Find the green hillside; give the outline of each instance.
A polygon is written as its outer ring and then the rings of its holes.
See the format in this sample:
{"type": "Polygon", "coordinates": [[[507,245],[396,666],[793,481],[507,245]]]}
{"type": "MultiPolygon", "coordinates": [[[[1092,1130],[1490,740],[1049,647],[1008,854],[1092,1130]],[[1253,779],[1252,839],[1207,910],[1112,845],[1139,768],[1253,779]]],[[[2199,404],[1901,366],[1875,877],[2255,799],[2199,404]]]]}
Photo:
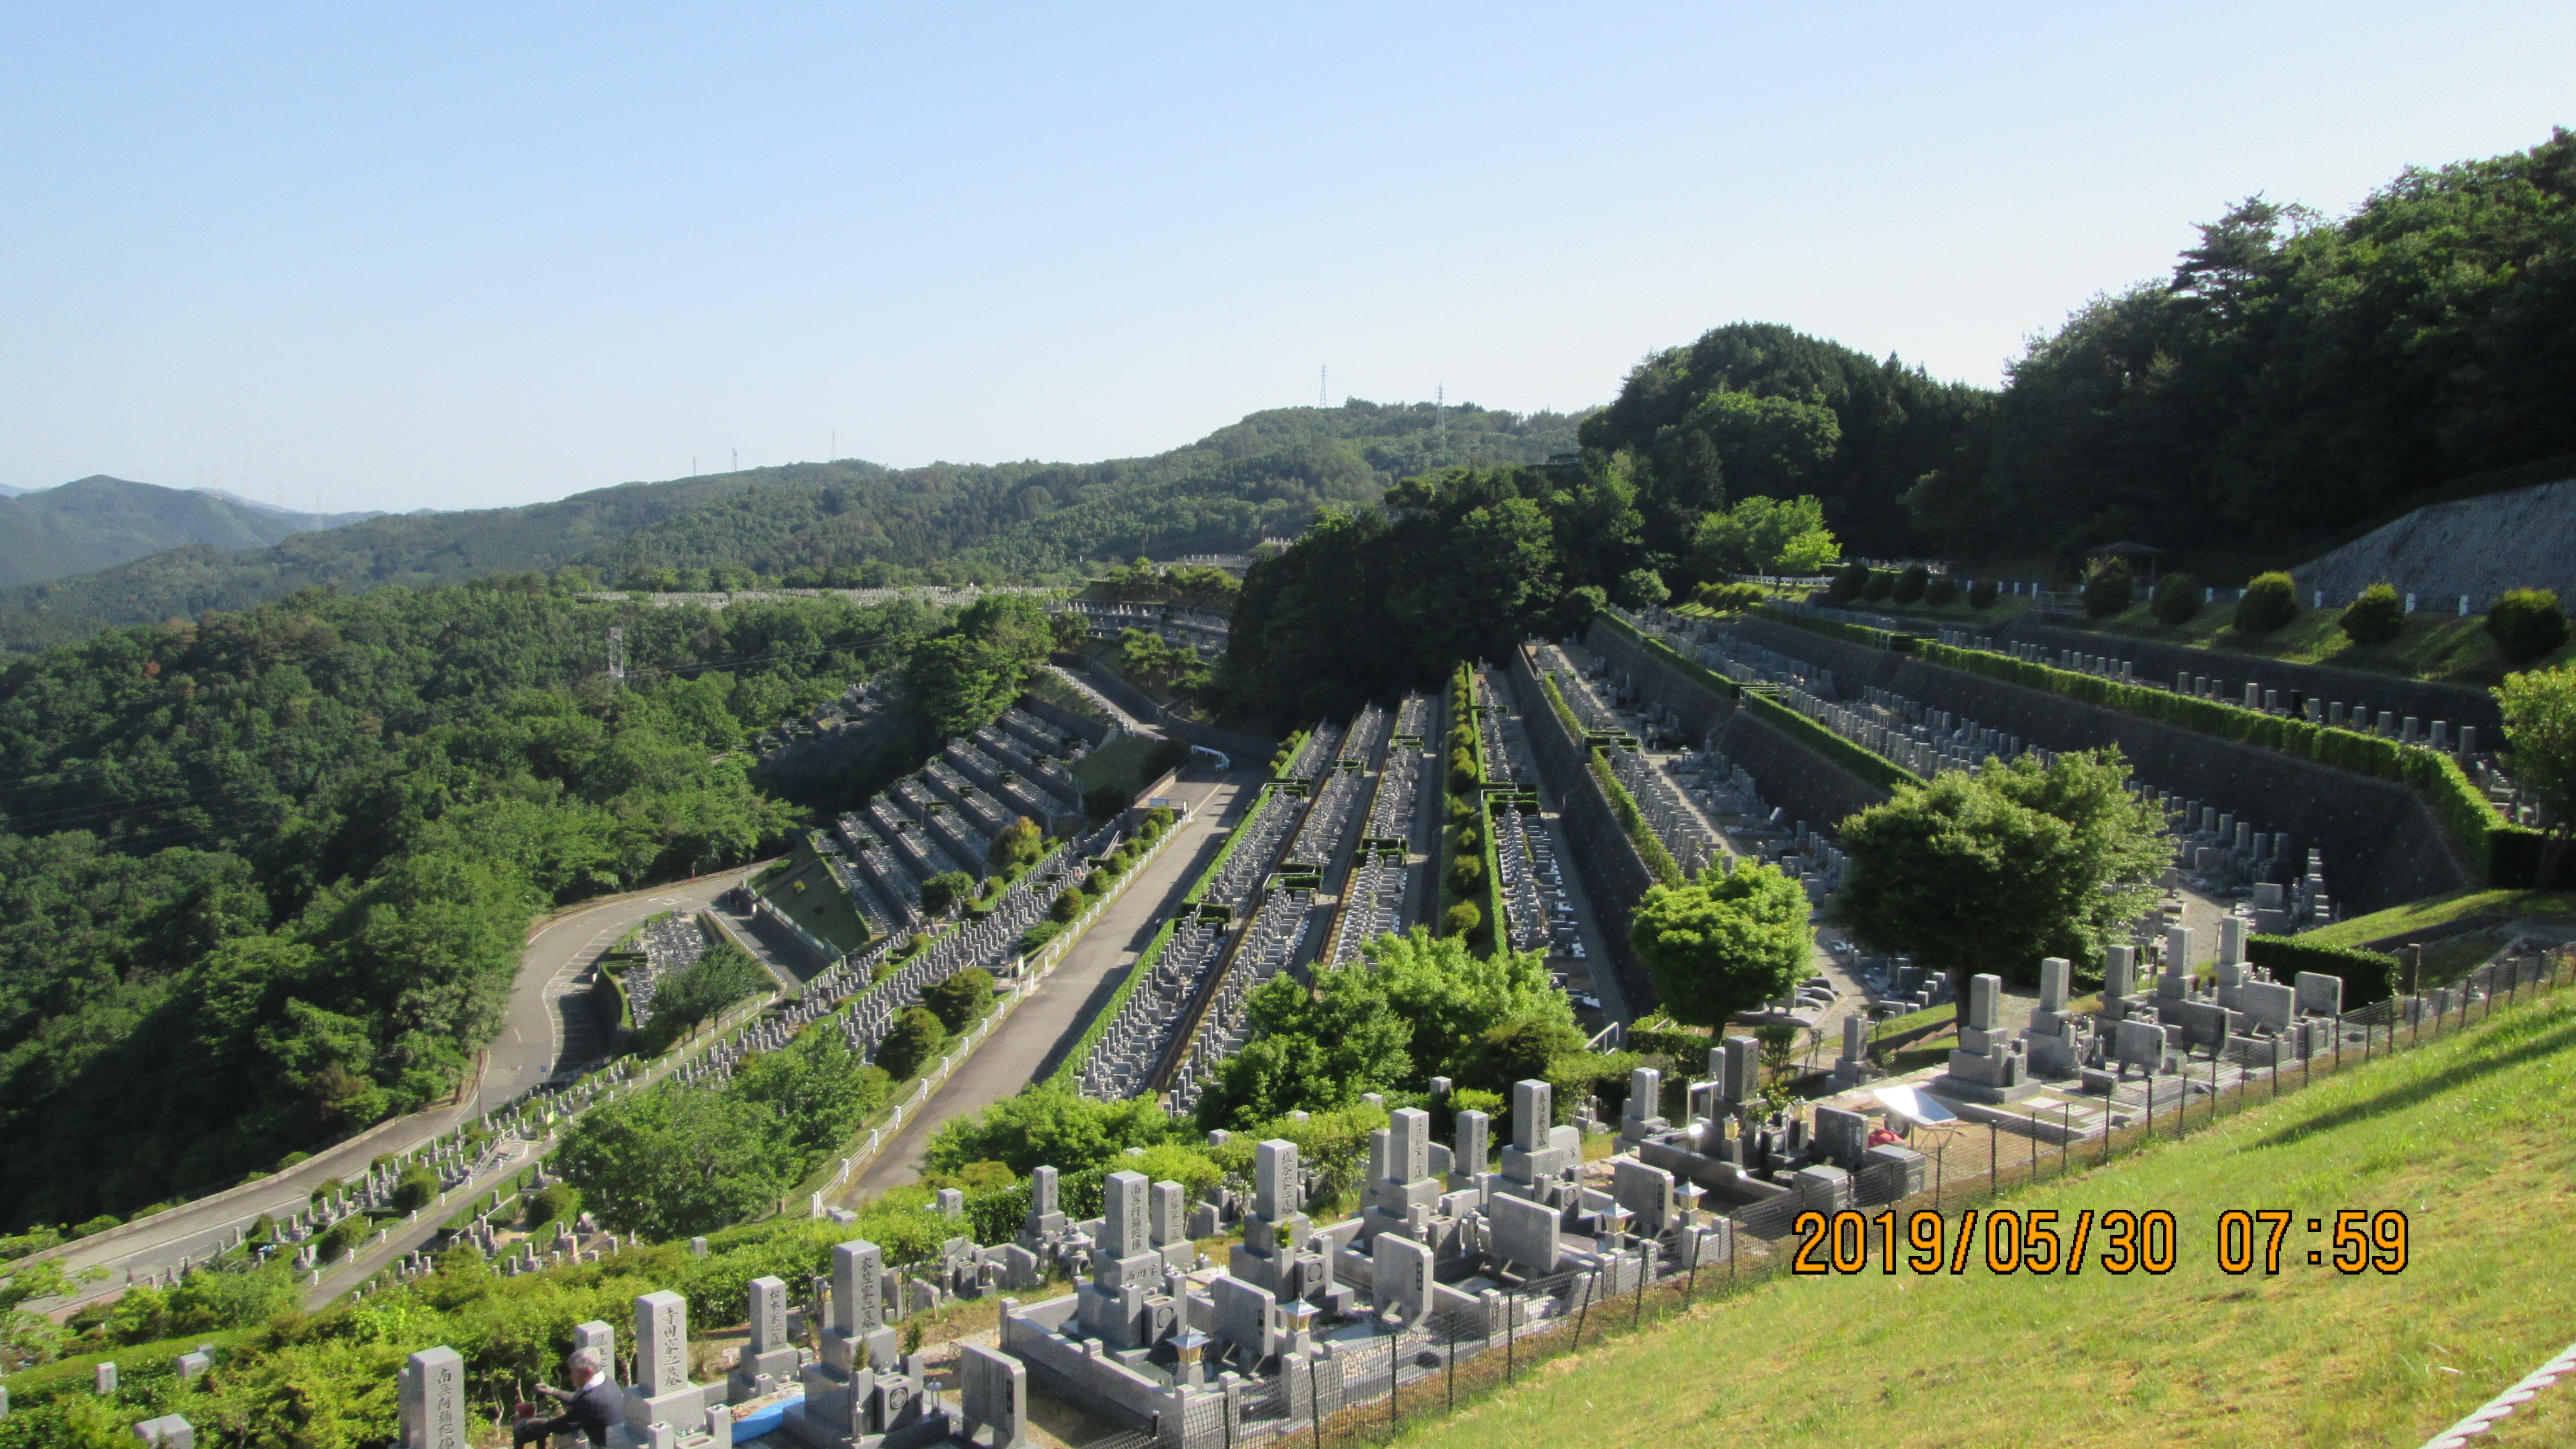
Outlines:
{"type": "Polygon", "coordinates": [[[96,474],[58,487],[0,497],[0,585],[28,584],[93,571],[183,546],[197,545],[219,550],[265,549],[295,535],[337,527],[376,516],[372,514],[313,515],[263,507],[206,491],[173,489],[96,474]]]}
{"type": "MultiPolygon", "coordinates": [[[[2169,1209],[2179,1222],[2177,1265],[2165,1276],[2100,1271],[2098,1237],[2082,1274],[1996,1276],[1975,1253],[1963,1274],[1862,1274],[1776,1282],[1736,1298],[1707,1297],[1680,1318],[1558,1361],[1487,1401],[1406,1435],[1406,1444],[1502,1449],[1563,1444],[1567,1425],[1615,1419],[1621,1443],[2151,1445],[2199,1442],[2301,1445],[2416,1444],[2459,1418],[2565,1347],[2576,1319],[2576,1280],[2559,1262],[2576,1224],[2576,1151],[2563,1126],[2576,1101],[2576,1002],[2559,993],[2461,1032],[2094,1171],[2009,1196],[1995,1207],[2056,1210],[2063,1226],[2084,1211],[2169,1209]],[[2330,1233],[2306,1234],[2304,1219],[2348,1208],[2405,1212],[2410,1252],[2402,1273],[2347,1276],[2305,1261],[2330,1233]],[[2215,1226],[2222,1211],[2288,1207],[2296,1214],[2279,1275],[2228,1276],[2216,1265],[2215,1226]]],[[[2505,1425],[2498,1443],[2560,1443],[2576,1411],[2563,1386],[2505,1425]]]]}
{"type": "Polygon", "coordinates": [[[533,911],[744,861],[775,847],[802,813],[766,791],[751,773],[754,734],[900,662],[947,617],[911,601],[855,606],[840,598],[645,609],[481,581],[468,587],[304,595],[189,625],[116,628],[0,668],[0,1157],[0,1225],[73,1222],[206,1191],[447,1093],[500,1024],[533,911]],[[602,639],[622,624],[631,672],[623,685],[604,678],[602,639]]]}
{"type": "Polygon", "coordinates": [[[493,573],[589,566],[614,583],[654,571],[725,567],[776,577],[809,566],[863,570],[868,580],[982,581],[1040,575],[1105,557],[1242,550],[1268,532],[1294,534],[1323,502],[1372,503],[1399,478],[1460,462],[1535,462],[1575,448],[1574,417],[1352,401],[1337,409],[1294,408],[1257,413],[1185,447],[1151,457],[1086,464],[933,465],[899,471],[859,462],[793,465],[659,483],[631,483],[529,507],[376,518],[327,533],[229,544],[214,539],[76,577],[0,590],[0,646],[29,650],[82,637],[102,624],[146,622],[253,606],[313,585],[425,587],[493,573]]]}

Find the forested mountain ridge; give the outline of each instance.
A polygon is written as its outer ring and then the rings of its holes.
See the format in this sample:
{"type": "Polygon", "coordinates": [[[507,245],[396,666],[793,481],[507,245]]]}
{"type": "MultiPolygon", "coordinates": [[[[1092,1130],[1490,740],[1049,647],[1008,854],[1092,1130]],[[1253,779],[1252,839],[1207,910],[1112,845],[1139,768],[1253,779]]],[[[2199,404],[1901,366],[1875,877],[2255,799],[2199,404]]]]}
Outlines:
{"type": "Polygon", "coordinates": [[[552,503],[515,508],[377,517],[328,532],[296,534],[265,548],[230,553],[207,544],[179,548],[93,573],[0,590],[0,646],[29,650],[85,637],[101,625],[192,618],[207,610],[242,610],[321,585],[361,591],[389,583],[416,588],[455,583],[484,574],[553,570],[606,541],[717,496],[764,487],[774,469],[747,474],[611,487],[552,503]]]}
{"type": "Polygon", "coordinates": [[[1466,406],[1378,405],[1355,399],[1336,409],[1290,408],[1254,414],[1188,446],[1152,457],[1087,464],[932,465],[896,471],[861,462],[792,465],[660,483],[633,483],[521,508],[384,518],[243,553],[184,548],[90,575],[0,592],[0,644],[25,649],[78,638],[103,622],[142,622],[255,605],[314,585],[424,587],[490,573],[586,566],[615,584],[644,571],[723,567],[777,576],[804,566],[867,569],[874,580],[920,577],[939,583],[1023,578],[1141,552],[1238,551],[1268,532],[1294,533],[1322,502],[1372,503],[1396,479],[1458,462],[1536,461],[1574,448],[1575,418],[1557,414],[1513,415],[1466,406]]]}
{"type": "Polygon", "coordinates": [[[269,547],[297,534],[339,527],[375,516],[371,514],[316,515],[265,506],[208,491],[175,489],[94,474],[57,487],[0,496],[0,586],[31,583],[100,569],[193,543],[227,551],[269,547]]]}
{"type": "Polygon", "coordinates": [[[2255,196],[2204,227],[2168,277],[2097,298],[2013,364],[1993,419],[1991,469],[1956,474],[1908,500],[1925,547],[1965,554],[2052,545],[2067,550],[2123,537],[2188,549],[2215,535],[2244,537],[2286,563],[2366,519],[2402,509],[2447,481],[2576,453],[2576,193],[2576,137],[2562,129],[2529,151],[2402,173],[2340,221],[2255,196]]]}
{"type": "Polygon", "coordinates": [[[2137,539],[2192,557],[2216,549],[2231,556],[2220,571],[2295,563],[2367,520],[2388,517],[2454,481],[2576,454],[2576,222],[2576,138],[2561,130],[2531,151],[2403,173],[2340,220],[2255,197],[2232,206],[2164,276],[2094,298],[2012,363],[2001,392],[1948,382],[1771,324],[1735,323],[1647,359],[1582,430],[1587,451],[1627,458],[1652,537],[1679,539],[1694,512],[1742,496],[1817,496],[1833,529],[1861,555],[1979,560],[2137,539]]]}
{"type": "Polygon", "coordinates": [[[113,629],[0,669],[0,1161],[0,1223],[65,1222],[213,1187],[452,1089],[507,1001],[528,916],[543,906],[752,858],[800,816],[750,782],[749,734],[905,657],[945,616],[917,605],[801,600],[645,610],[515,581],[351,596],[319,591],[183,625],[113,629]],[[630,679],[604,677],[604,633],[624,626],[630,679]]]}
{"type": "Polygon", "coordinates": [[[1981,442],[1996,399],[1992,390],[1940,381],[1892,356],[1882,360],[1781,325],[1747,322],[1715,328],[1690,345],[1657,353],[1631,371],[1615,401],[1582,424],[1581,442],[1593,454],[1629,453],[1648,538],[1668,540],[1662,551],[1675,562],[1686,548],[1692,521],[1706,511],[1746,497],[1818,496],[1832,529],[1861,554],[1892,555],[1910,550],[1916,543],[1900,498],[1930,472],[1981,467],[1981,442]]]}

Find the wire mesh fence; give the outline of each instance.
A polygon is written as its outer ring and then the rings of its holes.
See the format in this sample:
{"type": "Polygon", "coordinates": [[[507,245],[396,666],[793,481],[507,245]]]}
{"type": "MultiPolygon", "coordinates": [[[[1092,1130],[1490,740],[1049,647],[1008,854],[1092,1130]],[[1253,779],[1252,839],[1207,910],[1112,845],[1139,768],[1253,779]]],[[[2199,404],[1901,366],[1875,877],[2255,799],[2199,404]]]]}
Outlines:
{"type": "Polygon", "coordinates": [[[2187,1137],[2251,1108],[2332,1080],[2340,1071],[2445,1039],[2576,977],[2576,959],[2561,947],[2493,961],[2448,986],[2414,993],[2333,1018],[2324,1038],[2299,1037],[2296,1049],[2226,1039],[2192,1055],[2171,1077],[2132,1084],[2089,1129],[2035,1112],[2021,1128],[1990,1120],[1926,1155],[1923,1164],[1875,1163],[1849,1175],[1847,1202],[1790,1196],[1736,1210],[1719,1220],[1723,1231],[1677,1240],[1641,1240],[1588,1256],[1576,1271],[1501,1283],[1476,1305],[1431,1312],[1412,1325],[1325,1338],[1322,1352],[1281,1355],[1259,1376],[1212,1375],[1225,1393],[1189,1402],[1184,1422],[1162,1422],[1096,1442],[1091,1449],[1309,1444],[1315,1449],[1391,1439],[1406,1425],[1495,1391],[1592,1342],[1675,1318],[1705,1299],[1742,1293],[1799,1270],[1799,1246],[1840,1237],[1841,1217],[1858,1218],[1863,1245],[1880,1234],[1879,1216],[1956,1211],[2002,1194],[2116,1160],[2162,1139],[2187,1137]]]}

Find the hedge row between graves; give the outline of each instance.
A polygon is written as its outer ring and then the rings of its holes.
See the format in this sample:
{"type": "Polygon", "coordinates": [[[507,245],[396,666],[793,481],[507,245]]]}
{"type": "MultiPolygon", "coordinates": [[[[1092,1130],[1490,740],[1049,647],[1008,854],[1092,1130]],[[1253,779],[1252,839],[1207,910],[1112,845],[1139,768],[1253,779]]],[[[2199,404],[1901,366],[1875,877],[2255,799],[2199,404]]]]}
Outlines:
{"type": "Polygon", "coordinates": [[[1272,780],[1284,779],[1311,732],[1308,728],[1300,728],[1293,731],[1285,738],[1270,764],[1269,775],[1272,780]]]}
{"type": "Polygon", "coordinates": [[[2247,937],[2246,950],[2249,961],[2268,970],[2275,981],[2289,984],[2300,971],[2335,976],[2344,982],[2343,1006],[2347,1011],[2388,999],[2395,991],[2401,964],[2396,957],[2380,952],[2302,942],[2298,938],[2257,934],[2247,937]]]}
{"type": "Polygon", "coordinates": [[[1817,632],[1889,648],[1908,647],[1928,662],[2225,739],[2271,749],[2349,772],[2408,785],[2423,795],[2443,832],[2492,886],[2526,888],[2534,884],[2539,858],[2538,846],[2521,838],[2538,834],[2504,820],[2450,755],[2376,736],[2023,660],[1990,651],[1969,649],[1766,609],[1765,618],[1817,632]]]}
{"type": "Polygon", "coordinates": [[[1544,693],[1553,711],[1565,728],[1570,738],[1578,742],[1584,739],[1587,733],[1563,696],[1552,676],[1541,672],[1538,677],[1544,693]]]}
{"type": "Polygon", "coordinates": [[[1241,816],[1238,825],[1228,833],[1227,839],[1216,856],[1181,899],[1184,906],[1195,906],[1202,901],[1207,891],[1245,834],[1243,827],[1256,818],[1276,791],[1275,784],[1265,783],[1260,789],[1250,809],[1241,816]]]}
{"type": "Polygon", "coordinates": [[[1154,971],[1165,948],[1175,933],[1178,916],[1164,921],[1111,997],[1092,1017],[1084,1032],[1047,1082],[1048,1086],[1071,1090],[1091,1052],[1114,1023],[1127,1001],[1154,971]]]}
{"type": "Polygon", "coordinates": [[[604,957],[595,969],[592,996],[594,1009],[614,1044],[617,1033],[632,1028],[631,1005],[621,979],[609,969],[608,961],[604,957]]]}
{"type": "MultiPolygon", "coordinates": [[[[1740,700],[1751,712],[1782,730],[1800,743],[1865,782],[1892,794],[1900,785],[1922,785],[1921,777],[1759,692],[1747,690],[1734,681],[1682,656],[1660,639],[1643,634],[1613,614],[1604,613],[1596,616],[1659,658],[1720,695],[1740,700]]],[[[1778,615],[1785,619],[1797,619],[1795,615],[1778,615]]],[[[1833,625],[1836,630],[1857,627],[1833,625]]]]}
{"type": "MultiPolygon", "coordinates": [[[[1495,954],[1507,954],[1511,948],[1500,873],[1500,856],[1494,820],[1499,809],[1518,809],[1514,804],[1487,804],[1482,791],[1493,782],[1494,763],[1485,757],[1484,733],[1480,727],[1474,729],[1474,766],[1479,785],[1479,803],[1483,807],[1478,818],[1483,876],[1483,898],[1479,908],[1484,914],[1486,939],[1495,954]]],[[[1460,668],[1473,698],[1484,695],[1484,678],[1463,662],[1460,668]]],[[[1495,707],[1490,702],[1479,699],[1478,711],[1495,707]]]]}
{"type": "Polygon", "coordinates": [[[1667,886],[1678,887],[1686,883],[1685,874],[1650,828],[1634,798],[1618,779],[1602,749],[1595,747],[1589,751],[1590,769],[1608,798],[1622,829],[1658,880],[1667,886]]]}
{"type": "Polygon", "coordinates": [[[1764,618],[1858,645],[1901,653],[1915,652],[1921,641],[1917,636],[1899,634],[1871,627],[1822,618],[1767,604],[1756,606],[1755,611],[1764,618]]]}

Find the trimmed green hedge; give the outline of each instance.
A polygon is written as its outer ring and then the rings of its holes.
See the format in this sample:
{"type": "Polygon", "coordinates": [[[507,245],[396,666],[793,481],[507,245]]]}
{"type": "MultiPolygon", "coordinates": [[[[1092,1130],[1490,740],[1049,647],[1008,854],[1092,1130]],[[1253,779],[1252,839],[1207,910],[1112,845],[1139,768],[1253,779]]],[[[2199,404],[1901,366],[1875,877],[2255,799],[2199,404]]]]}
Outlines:
{"type": "Polygon", "coordinates": [[[1914,652],[1921,641],[1915,636],[1821,618],[1765,604],[1755,611],[1766,619],[1865,647],[1884,649],[1899,653],[1914,652]]]}
{"type": "Polygon", "coordinates": [[[2499,886],[2513,883],[2495,879],[2493,837],[2512,830],[2449,755],[2375,736],[2031,662],[1996,653],[1925,642],[1918,653],[1928,662],[2229,740],[2267,748],[2357,774],[2405,784],[2421,792],[2443,830],[2483,876],[2499,886]]]}
{"type": "Polygon", "coordinates": [[[1899,786],[1924,784],[1921,777],[1851,741],[1768,696],[1747,692],[1742,702],[1759,717],[1783,729],[1809,748],[1861,779],[1892,794],[1899,786]]]}
{"type": "MultiPolygon", "coordinates": [[[[1682,656],[1660,640],[1643,635],[1615,616],[1606,613],[1596,616],[1690,678],[1728,698],[1739,699],[1758,716],[1786,731],[1801,743],[1866,782],[1891,793],[1900,785],[1924,783],[1918,776],[1762,694],[1745,690],[1740,684],[1682,656]]],[[[1857,629],[1853,626],[1834,625],[1834,629],[1857,629]]],[[[1858,630],[1867,635],[1879,631],[1858,630]]]]}
{"type": "Polygon", "coordinates": [[[1274,784],[1265,783],[1257,794],[1252,806],[1241,818],[1242,823],[1229,833],[1224,845],[1182,899],[1183,906],[1196,906],[1203,898],[1210,885],[1244,836],[1243,826],[1254,820],[1265,807],[1276,788],[1274,784]]]}
{"type": "Polygon", "coordinates": [[[1284,780],[1312,731],[1301,728],[1293,731],[1287,736],[1271,762],[1269,773],[1273,780],[1284,780]]]}
{"type": "Polygon", "coordinates": [[[2346,1011],[2385,1000],[2393,994],[2400,963],[2396,957],[2381,952],[2306,943],[2297,938],[2256,934],[2247,937],[2246,950],[2249,961],[2270,971],[2275,980],[2288,985],[2299,971],[2340,977],[2345,983],[2343,1002],[2346,1011]]]}
{"type": "MultiPolygon", "coordinates": [[[[1595,617],[1681,671],[1686,676],[1727,698],[1734,698],[1742,693],[1741,686],[1734,681],[1684,657],[1658,638],[1643,634],[1614,615],[1605,613],[1595,617]]],[[[1578,728],[1574,732],[1579,740],[1585,732],[1578,728]]]]}
{"type": "Polygon", "coordinates": [[[1586,732],[1551,676],[1543,673],[1538,675],[1539,681],[1553,711],[1567,731],[1570,738],[1580,742],[1585,736],[1586,732]]]}
{"type": "Polygon", "coordinates": [[[1089,1054],[1112,1025],[1128,999],[1153,972],[1163,951],[1175,932],[1176,917],[1164,921],[1110,999],[1093,1016],[1089,1026],[1049,1080],[1048,1085],[1071,1089],[1089,1054]]]}
{"type": "Polygon", "coordinates": [[[592,995],[594,1009],[613,1040],[618,1032],[632,1028],[631,1004],[620,979],[609,971],[603,963],[595,973],[592,995]]]}
{"type": "Polygon", "coordinates": [[[1604,752],[1596,747],[1589,752],[1592,773],[1608,798],[1625,834],[1657,878],[1665,885],[1677,887],[1685,883],[1685,874],[1643,819],[1639,807],[1609,765],[1604,752]]]}

